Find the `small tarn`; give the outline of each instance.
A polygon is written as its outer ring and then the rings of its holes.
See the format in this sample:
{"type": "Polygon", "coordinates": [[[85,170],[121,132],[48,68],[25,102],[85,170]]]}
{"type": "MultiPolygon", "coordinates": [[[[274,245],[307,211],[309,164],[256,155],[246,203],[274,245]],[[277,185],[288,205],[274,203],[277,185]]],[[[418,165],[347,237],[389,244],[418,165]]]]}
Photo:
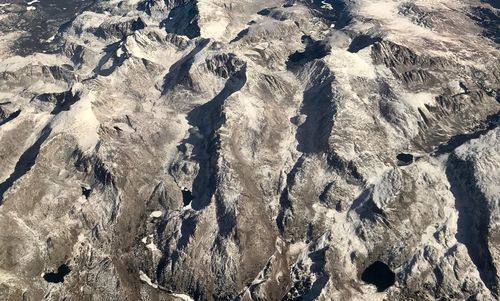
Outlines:
{"type": "Polygon", "coordinates": [[[271,13],[272,9],[275,9],[275,7],[271,8],[265,8],[257,12],[257,14],[261,15],[262,16],[267,16],[271,13]]]}
{"type": "Polygon", "coordinates": [[[54,272],[44,273],[43,276],[44,280],[51,283],[60,283],[64,282],[64,277],[69,274],[71,270],[66,264],[61,264],[63,265],[59,266],[58,270],[55,274],[54,272]]]}
{"type": "Polygon", "coordinates": [[[401,153],[396,156],[396,157],[398,161],[398,165],[401,166],[406,166],[412,164],[414,161],[414,157],[412,154],[402,153],[401,153]]]}
{"type": "Polygon", "coordinates": [[[185,187],[183,187],[181,191],[182,191],[183,200],[184,206],[185,206],[189,205],[194,198],[190,190],[185,187]]]}
{"type": "Polygon", "coordinates": [[[362,274],[361,279],[365,282],[376,286],[378,292],[383,292],[395,283],[395,274],[384,262],[376,261],[366,268],[362,274]]]}
{"type": "Polygon", "coordinates": [[[90,187],[91,186],[86,186],[82,185],[81,187],[82,191],[82,195],[87,199],[90,197],[92,190],[90,187]]]}

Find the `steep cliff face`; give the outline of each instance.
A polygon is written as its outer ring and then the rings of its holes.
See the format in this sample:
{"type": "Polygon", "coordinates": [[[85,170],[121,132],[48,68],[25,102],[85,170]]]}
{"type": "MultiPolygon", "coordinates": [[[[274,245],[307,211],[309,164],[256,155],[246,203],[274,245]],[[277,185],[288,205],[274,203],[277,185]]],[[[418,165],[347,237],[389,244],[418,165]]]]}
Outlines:
{"type": "Polygon", "coordinates": [[[39,2],[0,5],[0,96],[0,300],[495,300],[499,298],[499,247],[500,77],[497,21],[500,10],[494,1],[450,1],[329,0],[323,1],[131,0],[84,2],[64,10],[39,2]],[[26,48],[19,37],[39,37],[38,29],[13,25],[20,19],[46,24],[43,40],[26,48]]]}

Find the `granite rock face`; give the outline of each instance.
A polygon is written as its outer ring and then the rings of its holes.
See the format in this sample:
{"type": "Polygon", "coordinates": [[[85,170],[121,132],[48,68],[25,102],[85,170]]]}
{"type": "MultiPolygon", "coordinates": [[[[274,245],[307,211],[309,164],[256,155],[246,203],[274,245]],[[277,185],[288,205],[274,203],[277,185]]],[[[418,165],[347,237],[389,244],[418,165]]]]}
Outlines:
{"type": "Polygon", "coordinates": [[[500,90],[499,9],[497,1],[287,0],[169,0],[79,1],[63,9],[58,0],[25,3],[15,1],[0,6],[0,300],[498,300],[500,292],[500,90]]]}

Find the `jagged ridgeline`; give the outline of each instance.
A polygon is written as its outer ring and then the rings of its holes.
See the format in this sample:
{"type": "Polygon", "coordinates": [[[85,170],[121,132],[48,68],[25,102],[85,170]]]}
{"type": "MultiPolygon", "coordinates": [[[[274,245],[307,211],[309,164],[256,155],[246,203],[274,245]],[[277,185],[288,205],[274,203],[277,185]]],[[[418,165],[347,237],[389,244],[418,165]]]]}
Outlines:
{"type": "Polygon", "coordinates": [[[451,1],[357,0],[173,0],[75,1],[47,0],[24,2],[16,0],[0,4],[0,273],[0,300],[391,300],[495,300],[499,299],[500,184],[500,93],[499,6],[497,1],[466,0],[451,1]]]}

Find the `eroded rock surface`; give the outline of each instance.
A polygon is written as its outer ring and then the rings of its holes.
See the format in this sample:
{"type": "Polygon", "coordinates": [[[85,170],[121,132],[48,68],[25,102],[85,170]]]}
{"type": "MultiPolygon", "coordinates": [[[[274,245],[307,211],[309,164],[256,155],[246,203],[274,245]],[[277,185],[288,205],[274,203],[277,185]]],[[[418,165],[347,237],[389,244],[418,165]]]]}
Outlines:
{"type": "Polygon", "coordinates": [[[327,0],[323,1],[239,0],[168,0],[78,1],[63,9],[59,1],[0,3],[0,300],[495,300],[499,299],[500,251],[500,129],[500,58],[498,26],[499,7],[495,1],[463,0],[457,1],[327,0]]]}

